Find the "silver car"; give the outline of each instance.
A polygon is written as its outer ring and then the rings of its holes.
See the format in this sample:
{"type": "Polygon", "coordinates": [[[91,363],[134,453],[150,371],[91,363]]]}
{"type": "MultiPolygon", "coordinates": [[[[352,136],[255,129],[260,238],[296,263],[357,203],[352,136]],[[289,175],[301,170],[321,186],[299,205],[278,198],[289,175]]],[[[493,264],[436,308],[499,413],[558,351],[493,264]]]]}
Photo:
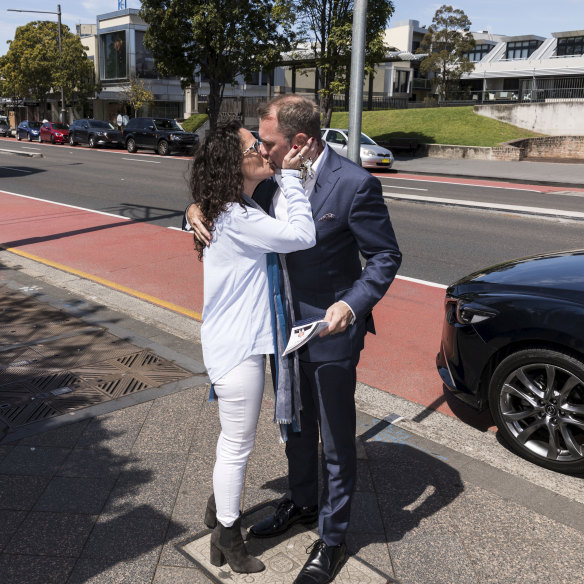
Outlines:
{"type": "MultiPolygon", "coordinates": [[[[390,151],[378,145],[370,138],[365,134],[361,132],[360,153],[361,165],[365,168],[391,168],[395,159],[390,151]]],[[[321,130],[321,136],[328,144],[333,149],[339,154],[346,157],[348,154],[348,136],[349,134],[347,129],[325,128],[321,130]]]]}

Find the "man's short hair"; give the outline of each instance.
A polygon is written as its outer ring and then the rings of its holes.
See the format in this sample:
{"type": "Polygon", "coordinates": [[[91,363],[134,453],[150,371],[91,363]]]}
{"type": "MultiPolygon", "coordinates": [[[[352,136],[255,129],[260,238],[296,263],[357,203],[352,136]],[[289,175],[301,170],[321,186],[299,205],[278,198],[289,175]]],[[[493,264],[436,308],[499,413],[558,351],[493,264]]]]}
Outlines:
{"type": "Polygon", "coordinates": [[[276,117],[278,124],[278,129],[290,142],[297,133],[303,133],[320,141],[320,111],[317,105],[314,101],[298,95],[282,95],[260,105],[258,109],[258,114],[260,119],[271,117],[276,117]]]}

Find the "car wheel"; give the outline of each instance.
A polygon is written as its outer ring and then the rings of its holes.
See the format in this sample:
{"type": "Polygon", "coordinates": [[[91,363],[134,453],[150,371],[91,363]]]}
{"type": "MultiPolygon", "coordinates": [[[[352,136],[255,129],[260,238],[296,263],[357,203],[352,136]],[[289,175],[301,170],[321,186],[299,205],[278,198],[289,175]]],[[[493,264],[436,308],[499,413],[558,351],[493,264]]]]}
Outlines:
{"type": "Polygon", "coordinates": [[[51,134],[50,137],[50,142],[51,144],[55,144],[55,140],[54,135],[51,134]]]}
{"type": "Polygon", "coordinates": [[[90,148],[94,148],[98,145],[97,144],[96,138],[92,135],[93,136],[90,136],[88,140],[88,144],[90,148]]]}
{"type": "Polygon", "coordinates": [[[164,156],[168,155],[170,150],[168,142],[165,140],[161,140],[159,141],[157,151],[159,155],[164,156]]]}
{"type": "Polygon", "coordinates": [[[40,134],[40,132],[37,139],[39,143],[42,143],[42,138],[40,134]]]}
{"type": "Polygon", "coordinates": [[[70,147],[71,146],[75,146],[77,144],[74,138],[74,135],[72,134],[70,134],[68,139],[70,147]]]}
{"type": "Polygon", "coordinates": [[[541,348],[534,348],[516,352],[504,359],[495,370],[489,384],[489,406],[500,433],[512,450],[528,460],[546,468],[563,473],[584,473],[584,361],[564,352],[541,348]]]}
{"type": "Polygon", "coordinates": [[[21,141],[22,138],[21,137],[20,133],[17,133],[16,138],[17,136],[17,141],[21,141]]]}
{"type": "Polygon", "coordinates": [[[135,153],[137,150],[136,144],[134,139],[133,138],[129,138],[126,143],[126,147],[128,152],[131,153],[135,153]]]}
{"type": "Polygon", "coordinates": [[[29,133],[27,133],[27,140],[30,142],[32,142],[32,135],[29,133]]]}

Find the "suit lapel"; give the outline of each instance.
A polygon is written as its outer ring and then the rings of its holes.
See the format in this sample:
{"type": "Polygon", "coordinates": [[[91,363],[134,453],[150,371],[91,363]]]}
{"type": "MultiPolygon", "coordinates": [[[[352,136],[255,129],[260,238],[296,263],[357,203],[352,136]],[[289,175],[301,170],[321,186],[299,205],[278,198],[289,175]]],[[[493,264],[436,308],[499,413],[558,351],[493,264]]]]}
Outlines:
{"type": "Polygon", "coordinates": [[[319,213],[322,207],[330,195],[333,189],[340,178],[340,171],[341,166],[338,154],[329,148],[328,154],[323,166],[319,171],[315,185],[310,197],[313,218],[316,220],[319,213]]]}

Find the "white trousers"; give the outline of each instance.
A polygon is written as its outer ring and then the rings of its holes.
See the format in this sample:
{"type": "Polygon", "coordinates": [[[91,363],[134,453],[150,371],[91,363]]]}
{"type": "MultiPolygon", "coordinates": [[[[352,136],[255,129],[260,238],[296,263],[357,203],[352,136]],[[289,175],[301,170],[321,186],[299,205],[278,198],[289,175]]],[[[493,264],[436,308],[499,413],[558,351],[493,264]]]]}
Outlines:
{"type": "Polygon", "coordinates": [[[231,526],[240,515],[240,502],[246,465],[254,444],[264,386],[265,355],[253,355],[231,370],[213,386],[218,399],[221,430],[216,449],[216,461],[213,474],[213,486],[217,510],[217,520],[226,527],[231,526]]]}

